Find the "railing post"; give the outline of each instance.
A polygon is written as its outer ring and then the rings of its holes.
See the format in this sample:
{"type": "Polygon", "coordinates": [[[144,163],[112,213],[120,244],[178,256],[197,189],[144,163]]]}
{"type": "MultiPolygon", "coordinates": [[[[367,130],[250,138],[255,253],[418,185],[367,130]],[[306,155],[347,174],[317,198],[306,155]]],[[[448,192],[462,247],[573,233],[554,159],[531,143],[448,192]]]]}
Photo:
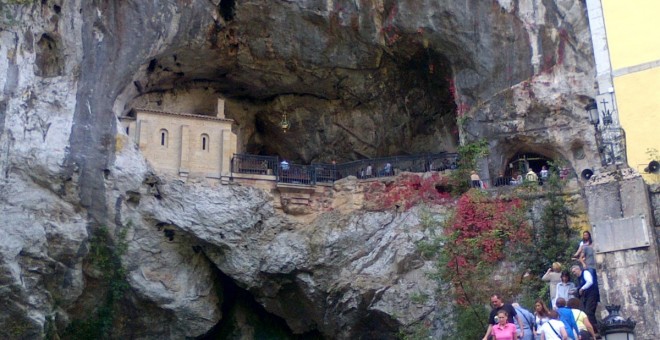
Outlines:
{"type": "Polygon", "coordinates": [[[311,167],[311,177],[310,175],[311,179],[312,183],[310,184],[315,185],[316,185],[316,171],[315,167],[311,167]]]}

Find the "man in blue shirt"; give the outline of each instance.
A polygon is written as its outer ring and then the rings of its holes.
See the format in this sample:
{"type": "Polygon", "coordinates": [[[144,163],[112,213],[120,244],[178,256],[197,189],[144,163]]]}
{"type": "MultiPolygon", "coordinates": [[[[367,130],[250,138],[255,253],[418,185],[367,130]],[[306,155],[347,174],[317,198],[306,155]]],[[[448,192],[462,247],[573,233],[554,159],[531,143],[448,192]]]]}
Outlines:
{"type": "Polygon", "coordinates": [[[559,315],[559,318],[564,324],[568,337],[573,340],[577,340],[577,334],[579,333],[579,329],[575,321],[575,319],[571,309],[566,307],[566,300],[560,297],[556,301],[557,311],[559,315]]]}

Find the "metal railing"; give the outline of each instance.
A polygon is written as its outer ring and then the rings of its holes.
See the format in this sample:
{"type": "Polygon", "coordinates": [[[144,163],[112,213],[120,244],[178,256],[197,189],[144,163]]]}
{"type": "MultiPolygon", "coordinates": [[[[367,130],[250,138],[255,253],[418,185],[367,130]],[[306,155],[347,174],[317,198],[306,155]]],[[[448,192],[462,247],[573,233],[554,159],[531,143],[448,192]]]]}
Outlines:
{"type": "Polygon", "coordinates": [[[448,169],[456,169],[458,155],[454,153],[443,153],[439,154],[432,154],[401,156],[359,160],[335,165],[336,177],[338,179],[347,177],[352,175],[360,179],[376,178],[392,176],[397,173],[402,171],[415,172],[440,171],[448,169]]]}
{"type": "Polygon", "coordinates": [[[262,175],[276,175],[279,167],[279,161],[277,156],[263,156],[247,154],[234,154],[231,161],[231,171],[234,173],[253,174],[262,175]]]}
{"type": "Polygon", "coordinates": [[[315,172],[313,167],[309,166],[294,164],[288,164],[288,166],[282,167],[281,165],[278,172],[277,181],[281,183],[299,184],[306,185],[315,185],[316,183],[315,172]]]}
{"type": "Polygon", "coordinates": [[[341,178],[337,169],[337,165],[329,164],[313,164],[312,166],[314,170],[315,174],[315,178],[317,183],[333,183],[337,180],[341,178]]]}
{"type": "Polygon", "coordinates": [[[310,165],[287,164],[283,165],[277,156],[261,156],[246,154],[234,154],[231,164],[233,173],[256,174],[263,175],[270,174],[275,175],[278,182],[295,184],[314,185],[318,183],[333,183],[337,180],[350,176],[354,176],[360,179],[378,178],[392,176],[401,171],[416,172],[439,171],[457,168],[458,155],[454,153],[441,153],[435,154],[410,155],[358,160],[339,164],[324,164],[318,163],[310,165]]]}

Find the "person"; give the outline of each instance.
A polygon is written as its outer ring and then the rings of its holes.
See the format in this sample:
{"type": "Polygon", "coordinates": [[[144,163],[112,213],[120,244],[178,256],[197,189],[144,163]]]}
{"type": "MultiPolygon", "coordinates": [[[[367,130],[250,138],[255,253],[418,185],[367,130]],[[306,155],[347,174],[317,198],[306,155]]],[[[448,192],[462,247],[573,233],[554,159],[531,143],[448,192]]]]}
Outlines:
{"type": "Polygon", "coordinates": [[[383,175],[386,176],[391,176],[392,174],[392,166],[390,162],[386,163],[383,169],[383,175]]]}
{"type": "Polygon", "coordinates": [[[587,268],[583,269],[577,265],[573,265],[570,270],[574,276],[580,279],[580,282],[578,288],[578,296],[579,296],[590,323],[592,324],[595,333],[598,333],[596,316],[595,314],[598,302],[600,302],[600,295],[599,291],[596,271],[592,268],[587,268]]]}
{"type": "Polygon", "coordinates": [[[568,300],[567,304],[572,312],[579,330],[579,336],[581,340],[588,340],[597,339],[593,328],[585,312],[581,310],[580,301],[578,298],[573,297],[568,300]]]}
{"type": "MultiPolygon", "coordinates": [[[[488,340],[491,335],[493,330],[493,326],[498,324],[498,319],[497,315],[498,311],[503,310],[507,312],[507,321],[512,324],[515,317],[517,320],[518,324],[522,324],[520,318],[511,304],[503,304],[502,300],[498,294],[492,294],[490,303],[492,308],[490,313],[488,322],[489,324],[488,328],[483,340],[488,340]]],[[[520,336],[524,336],[524,329],[522,335],[520,336]]]]}
{"type": "Polygon", "coordinates": [[[481,188],[481,181],[479,176],[475,170],[471,171],[470,179],[471,181],[471,187],[474,188],[481,188]]]}
{"type": "Polygon", "coordinates": [[[592,238],[590,232],[588,231],[584,231],[582,235],[582,239],[579,245],[579,247],[575,254],[573,256],[574,259],[580,259],[578,258],[582,255],[585,246],[592,246],[593,244],[592,238]]]}
{"type": "Polygon", "coordinates": [[[498,316],[497,324],[492,326],[492,330],[493,340],[517,340],[516,327],[513,323],[508,323],[508,315],[507,310],[501,309],[497,311],[497,318],[498,316]]]}
{"type": "Polygon", "coordinates": [[[579,258],[579,262],[582,264],[583,268],[591,268],[596,269],[595,254],[595,253],[594,249],[592,245],[584,245],[581,256],[579,258]]]}
{"type": "Polygon", "coordinates": [[[567,271],[562,271],[561,276],[561,282],[558,283],[556,287],[556,295],[552,305],[556,310],[557,306],[556,301],[561,298],[562,298],[566,301],[572,297],[575,292],[576,288],[573,282],[570,282],[570,273],[567,271]]]}
{"type": "Polygon", "coordinates": [[[554,302],[557,296],[557,284],[561,282],[561,264],[557,262],[554,262],[551,267],[547,269],[546,273],[542,276],[542,281],[548,282],[550,294],[550,304],[553,308],[555,307],[554,302]]]}
{"type": "Polygon", "coordinates": [[[541,338],[541,332],[540,330],[543,325],[548,322],[549,318],[549,311],[545,305],[542,299],[537,299],[535,303],[535,322],[536,338],[537,340],[541,338]]]}
{"type": "Polygon", "coordinates": [[[557,299],[557,306],[556,310],[559,315],[559,318],[563,323],[569,339],[577,340],[578,338],[579,329],[575,321],[574,315],[570,309],[566,307],[566,300],[561,297],[557,299]]]}
{"type": "Polygon", "coordinates": [[[373,169],[372,164],[368,164],[368,166],[367,166],[365,171],[365,175],[367,178],[371,178],[372,177],[372,173],[373,169]]]}
{"type": "Polygon", "coordinates": [[[540,335],[540,340],[567,340],[568,336],[564,325],[558,318],[559,314],[553,310],[548,312],[548,321],[539,329],[540,335]]]}
{"type": "Polygon", "coordinates": [[[534,334],[533,329],[535,325],[534,322],[534,315],[528,310],[524,308],[517,303],[511,303],[523,324],[516,323],[518,331],[519,337],[522,340],[534,340],[534,334]]]}
{"type": "Polygon", "coordinates": [[[525,177],[525,181],[527,182],[534,183],[538,183],[538,177],[536,173],[534,172],[532,168],[530,168],[525,177]]]}
{"type": "Polygon", "coordinates": [[[593,246],[593,241],[591,235],[589,231],[584,231],[579,247],[573,257],[583,264],[583,268],[596,268],[595,256],[595,252],[593,246]]]}
{"type": "Polygon", "coordinates": [[[523,183],[523,179],[519,172],[514,172],[513,177],[513,178],[510,183],[512,185],[518,185],[523,183]]]}
{"type": "Polygon", "coordinates": [[[289,164],[285,159],[281,161],[280,165],[282,170],[287,171],[289,170],[289,164]]]}
{"type": "Polygon", "coordinates": [[[546,166],[544,164],[540,172],[541,182],[543,183],[547,181],[549,175],[549,171],[548,171],[546,166]]]}

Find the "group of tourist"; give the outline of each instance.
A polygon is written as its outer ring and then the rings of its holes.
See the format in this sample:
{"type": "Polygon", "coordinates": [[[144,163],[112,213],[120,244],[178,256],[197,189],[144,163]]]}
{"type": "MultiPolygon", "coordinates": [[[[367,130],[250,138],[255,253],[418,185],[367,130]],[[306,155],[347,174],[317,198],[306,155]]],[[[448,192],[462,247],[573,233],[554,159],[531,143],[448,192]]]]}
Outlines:
{"type": "Polygon", "coordinates": [[[546,166],[544,164],[538,174],[530,167],[527,173],[523,176],[518,172],[514,172],[512,176],[506,176],[503,172],[497,177],[495,182],[495,186],[499,186],[518,185],[525,183],[534,183],[542,185],[547,181],[549,176],[549,172],[546,166]]]}
{"type": "Polygon", "coordinates": [[[503,303],[502,298],[496,294],[492,296],[490,301],[492,309],[489,318],[489,326],[483,340],[513,340],[517,339],[530,340],[587,340],[596,339],[598,330],[595,314],[600,297],[594,259],[593,244],[590,233],[585,230],[578,250],[573,256],[581,265],[571,265],[570,272],[562,269],[561,263],[554,262],[541,279],[550,283],[550,309],[542,299],[536,300],[533,313],[516,303],[510,304],[503,303]],[[579,281],[577,287],[571,280],[571,274],[579,281]]]}

